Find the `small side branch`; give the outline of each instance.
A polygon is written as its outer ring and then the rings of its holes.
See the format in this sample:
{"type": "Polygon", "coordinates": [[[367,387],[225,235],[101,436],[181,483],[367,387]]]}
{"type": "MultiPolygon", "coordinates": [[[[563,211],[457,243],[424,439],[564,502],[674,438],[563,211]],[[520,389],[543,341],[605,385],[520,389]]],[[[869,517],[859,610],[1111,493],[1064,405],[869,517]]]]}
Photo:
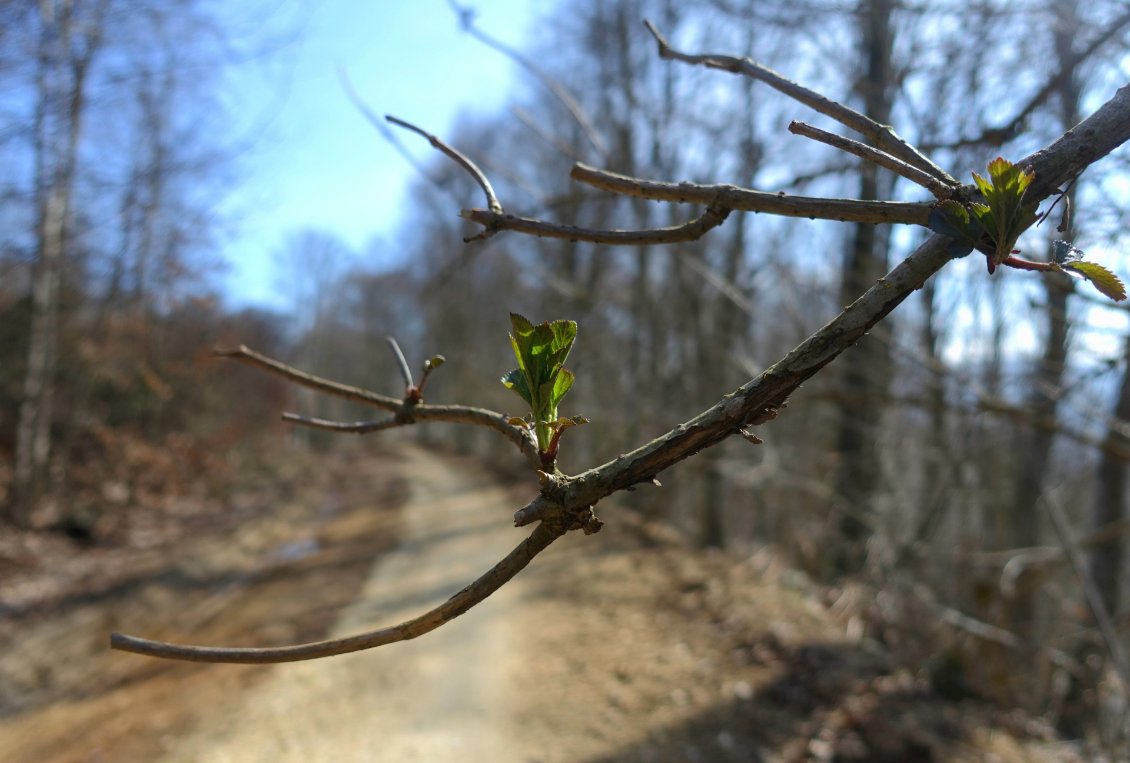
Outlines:
{"type": "Polygon", "coordinates": [[[234,349],[215,349],[214,356],[226,358],[271,372],[299,385],[351,401],[398,413],[402,405],[402,401],[394,397],[383,395],[360,388],[332,381],[307,373],[251,350],[243,344],[234,349]]]}
{"type": "Polygon", "coordinates": [[[644,21],[645,25],[657,43],[659,56],[667,60],[674,60],[743,75],[764,83],[797,101],[863,135],[885,152],[923,171],[943,183],[956,186],[959,182],[903,139],[889,126],[878,123],[861,113],[794,82],[746,57],[718,54],[687,54],[674,50],[650,21],[644,21]]]}
{"type": "Polygon", "coordinates": [[[443,153],[457,163],[471,175],[482,189],[486,197],[488,208],[494,213],[503,213],[503,208],[486,176],[480,168],[466,156],[434,135],[411,123],[387,114],[385,118],[390,123],[414,132],[428,140],[432,146],[443,153]]]}
{"type": "Polygon", "coordinates": [[[812,139],[854,155],[879,166],[886,168],[928,190],[939,200],[949,199],[959,186],[946,184],[931,175],[885,152],[854,140],[831,133],[803,122],[793,120],[789,126],[789,132],[812,139]]]}
{"type": "Polygon", "coordinates": [[[620,194],[655,200],[684,203],[717,204],[736,211],[762,212],[782,216],[853,222],[928,225],[932,204],[926,203],[891,202],[815,198],[757,191],[727,184],[703,184],[649,180],[625,175],[576,163],[570,172],[571,178],[597,188],[620,194]]]}
{"type": "Polygon", "coordinates": [[[406,388],[411,388],[415,386],[413,378],[407,362],[399,345],[395,338],[391,336],[386,336],[385,338],[388,345],[395,358],[406,388]]]}
{"type": "Polygon", "coordinates": [[[713,203],[702,215],[682,225],[662,228],[631,230],[610,230],[590,229],[577,226],[550,222],[508,214],[500,214],[480,209],[462,210],[461,216],[484,227],[488,231],[510,230],[534,236],[615,245],[665,244],[698,240],[710,230],[722,224],[731,211],[727,206],[713,203]]]}
{"type": "MultiPolygon", "coordinates": [[[[397,420],[405,424],[434,421],[482,426],[497,431],[513,443],[532,466],[539,469],[541,464],[536,447],[526,429],[509,423],[510,417],[506,414],[472,406],[408,404],[401,400],[356,387],[335,382],[304,372],[242,346],[229,350],[215,350],[215,355],[247,364],[278,375],[292,382],[327,394],[392,412],[397,415],[397,420]]],[[[324,422],[326,428],[353,425],[324,422]]],[[[319,426],[307,422],[312,420],[304,420],[298,423],[309,426],[319,426]]]]}
{"type": "Polygon", "coordinates": [[[442,604],[415,618],[396,625],[345,638],[274,648],[213,647],[176,644],[145,639],[118,633],[111,634],[111,648],[156,657],[196,662],[257,664],[292,662],[339,655],[412,639],[432,631],[469,610],[490,596],[527,566],[533,558],[566,532],[560,524],[542,523],[519,545],[486,573],[442,604]]]}
{"type": "Polygon", "coordinates": [[[465,32],[485,45],[504,55],[531,74],[553,94],[567,110],[590,144],[599,155],[606,158],[608,154],[608,149],[585,110],[562,83],[550,76],[529,58],[497,39],[483,32],[476,25],[476,10],[469,6],[463,6],[453,0],[448,0],[449,5],[457,16],[461,27],[465,32]]]}
{"type": "Polygon", "coordinates": [[[346,433],[364,434],[399,427],[412,423],[412,421],[395,418],[382,421],[366,422],[340,422],[310,417],[305,417],[291,413],[282,413],[282,420],[295,424],[311,428],[346,433]]]}

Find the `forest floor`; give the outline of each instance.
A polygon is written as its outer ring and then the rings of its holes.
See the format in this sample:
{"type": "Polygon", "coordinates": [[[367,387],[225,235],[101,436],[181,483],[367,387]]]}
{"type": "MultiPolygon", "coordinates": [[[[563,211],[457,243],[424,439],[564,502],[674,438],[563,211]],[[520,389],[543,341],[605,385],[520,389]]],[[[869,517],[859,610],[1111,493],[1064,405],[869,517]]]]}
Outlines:
{"type": "Polygon", "coordinates": [[[274,666],[206,665],[160,661],[107,649],[110,630],[191,643],[234,645],[283,644],[355,633],[412,616],[445,599],[499,559],[524,536],[509,517],[529,496],[473,461],[430,453],[406,443],[377,452],[357,447],[312,463],[295,454],[286,479],[262,480],[232,493],[223,510],[189,517],[150,542],[80,548],[63,539],[24,538],[21,547],[0,544],[0,759],[8,763],[352,761],[856,761],[1081,761],[1038,720],[976,700],[950,701],[935,695],[917,672],[903,668],[828,607],[824,593],[765,552],[744,558],[692,549],[665,527],[619,507],[601,506],[606,528],[593,538],[574,533],[555,544],[508,586],[464,616],[417,640],[336,658],[274,666]]]}

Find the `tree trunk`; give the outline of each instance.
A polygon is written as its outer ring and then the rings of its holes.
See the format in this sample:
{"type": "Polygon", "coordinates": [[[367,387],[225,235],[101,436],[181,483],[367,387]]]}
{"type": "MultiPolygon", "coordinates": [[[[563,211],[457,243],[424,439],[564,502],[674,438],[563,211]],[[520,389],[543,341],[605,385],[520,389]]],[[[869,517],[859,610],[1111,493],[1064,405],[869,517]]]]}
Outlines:
{"type": "Polygon", "coordinates": [[[27,366],[17,428],[10,520],[25,527],[43,490],[50,456],[59,317],[59,293],[63,264],[68,244],[71,202],[86,93],[86,75],[99,44],[104,3],[87,18],[76,20],[71,4],[40,3],[40,36],[36,75],[37,101],[34,129],[36,168],[37,225],[36,260],[32,289],[32,312],[27,366]]]}
{"type": "MultiPolygon", "coordinates": [[[[1047,298],[1047,338],[1042,359],[1032,378],[1028,405],[1035,420],[1056,420],[1068,354],[1069,317],[1067,313],[1071,282],[1062,278],[1049,278],[1045,280],[1047,298]]],[[[1038,501],[1044,487],[1044,478],[1050,465],[1055,436],[1053,431],[1041,428],[1033,431],[1021,449],[1013,498],[1006,519],[1007,545],[1023,548],[1038,545],[1040,537],[1038,501]]],[[[1058,60],[1066,72],[1057,89],[1062,127],[1066,129],[1078,123],[1081,91],[1075,71],[1068,69],[1079,26],[1076,3],[1063,3],[1056,6],[1055,48],[1058,60]]],[[[1008,626],[1024,639],[1034,640],[1035,587],[1021,575],[1017,582],[1014,596],[1008,607],[1008,626]]],[[[1070,240],[1075,232],[1069,229],[1064,235],[1070,240]]],[[[1070,192],[1068,201],[1074,206],[1074,194],[1070,192]]]]}
{"type": "MultiPolygon", "coordinates": [[[[866,543],[872,532],[872,500],[879,478],[879,427],[890,375],[890,343],[873,335],[863,338],[852,351],[844,355],[837,443],[840,461],[837,479],[838,494],[846,509],[840,521],[841,544],[835,560],[835,573],[851,573],[860,570],[866,557],[866,543]]],[[[863,98],[865,114],[883,125],[889,122],[894,90],[894,79],[891,61],[893,34],[890,17],[894,7],[891,0],[869,0],[864,6],[862,18],[862,52],[866,72],[859,86],[863,98]]],[[[849,304],[887,272],[889,227],[860,224],[854,227],[846,255],[841,287],[841,304],[849,304]]],[[[878,200],[887,195],[874,164],[863,164],[858,198],[878,200]]]]}
{"type": "MultiPolygon", "coordinates": [[[[1098,532],[1125,517],[1126,473],[1126,460],[1122,453],[1130,452],[1130,438],[1125,429],[1130,417],[1130,336],[1128,334],[1124,348],[1124,364],[1118,396],[1104,442],[1104,448],[1096,478],[1096,493],[1092,513],[1092,530],[1098,532]]],[[[1091,576],[1108,611],[1117,612],[1120,598],[1120,573],[1123,555],[1123,542],[1120,534],[1096,546],[1091,553],[1090,562],[1091,576]]]]}

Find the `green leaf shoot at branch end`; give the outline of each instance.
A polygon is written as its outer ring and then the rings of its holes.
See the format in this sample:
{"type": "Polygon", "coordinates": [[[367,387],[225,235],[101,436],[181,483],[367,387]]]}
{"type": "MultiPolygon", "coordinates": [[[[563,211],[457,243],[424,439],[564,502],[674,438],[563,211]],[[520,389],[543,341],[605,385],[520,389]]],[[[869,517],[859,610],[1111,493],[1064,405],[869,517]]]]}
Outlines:
{"type": "Polygon", "coordinates": [[[511,313],[510,342],[519,366],[501,377],[502,383],[522,398],[530,408],[531,418],[539,451],[545,463],[550,464],[554,462],[561,433],[568,428],[588,421],[582,417],[560,418],[557,412],[558,406],[574,384],[575,378],[572,372],[563,367],[577,335],[577,323],[569,320],[548,321],[536,325],[517,313],[511,313]]]}

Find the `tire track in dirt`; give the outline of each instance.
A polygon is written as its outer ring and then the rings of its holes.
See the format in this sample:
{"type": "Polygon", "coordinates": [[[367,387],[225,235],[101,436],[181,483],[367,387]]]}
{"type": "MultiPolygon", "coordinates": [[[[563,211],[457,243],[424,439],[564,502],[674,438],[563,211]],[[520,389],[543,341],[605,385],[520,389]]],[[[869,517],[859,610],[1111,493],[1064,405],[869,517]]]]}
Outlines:
{"type": "MultiPolygon", "coordinates": [[[[474,610],[420,639],[341,657],[272,667],[271,674],[231,700],[220,721],[177,741],[165,762],[240,763],[326,760],[343,761],[504,761],[522,759],[512,750],[514,690],[506,677],[517,675],[514,664],[521,660],[510,625],[522,595],[520,577],[474,610]]],[[[398,470],[408,479],[412,493],[403,510],[400,545],[377,562],[355,603],[343,610],[329,637],[352,634],[406,619],[443,600],[493,564],[524,536],[507,521],[514,501],[489,475],[465,462],[439,457],[406,445],[398,470]]]]}

